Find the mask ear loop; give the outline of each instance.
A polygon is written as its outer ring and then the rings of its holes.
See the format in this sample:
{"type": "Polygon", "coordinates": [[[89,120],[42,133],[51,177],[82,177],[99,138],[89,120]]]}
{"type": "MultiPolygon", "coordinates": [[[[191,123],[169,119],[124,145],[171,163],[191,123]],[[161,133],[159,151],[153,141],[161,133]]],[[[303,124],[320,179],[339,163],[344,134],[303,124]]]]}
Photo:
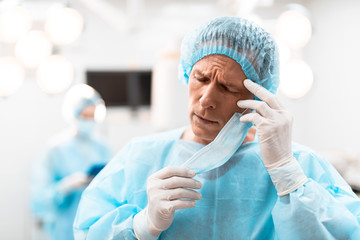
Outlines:
{"type": "MultiPolygon", "coordinates": [[[[249,108],[247,108],[243,111],[241,112],[243,113],[239,113],[243,116],[245,112],[249,110],[249,108]]],[[[250,109],[249,114],[251,112],[255,112],[255,110],[254,109],[250,109]]],[[[256,131],[255,134],[255,138],[254,139],[258,138],[257,137],[257,130],[254,131],[256,131]]],[[[254,124],[253,126],[255,126],[254,124]]],[[[256,130],[256,127],[255,128],[256,130]]]]}
{"type": "Polygon", "coordinates": [[[250,109],[248,108],[247,108],[239,114],[244,115],[244,113],[248,110],[250,109]]]}

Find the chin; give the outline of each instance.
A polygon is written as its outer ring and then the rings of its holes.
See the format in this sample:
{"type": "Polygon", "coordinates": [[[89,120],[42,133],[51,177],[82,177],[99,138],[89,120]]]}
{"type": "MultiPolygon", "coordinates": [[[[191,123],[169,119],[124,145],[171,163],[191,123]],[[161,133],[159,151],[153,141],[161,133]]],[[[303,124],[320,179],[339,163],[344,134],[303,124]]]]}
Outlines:
{"type": "Polygon", "coordinates": [[[202,128],[200,128],[196,126],[192,126],[192,130],[195,136],[200,140],[206,143],[209,143],[214,140],[217,135],[218,132],[214,133],[214,131],[210,131],[202,128]]]}

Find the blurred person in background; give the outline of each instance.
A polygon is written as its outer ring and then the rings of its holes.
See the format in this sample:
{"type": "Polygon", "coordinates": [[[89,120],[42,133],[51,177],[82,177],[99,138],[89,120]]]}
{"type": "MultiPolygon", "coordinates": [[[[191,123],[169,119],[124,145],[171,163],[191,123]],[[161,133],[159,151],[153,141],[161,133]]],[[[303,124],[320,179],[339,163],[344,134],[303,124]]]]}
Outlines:
{"type": "Polygon", "coordinates": [[[73,232],[72,228],[75,215],[81,195],[84,189],[98,172],[99,172],[112,157],[112,152],[107,144],[98,134],[98,128],[100,124],[105,118],[106,110],[103,99],[100,96],[93,88],[85,84],[79,84],[74,86],[66,93],[63,105],[63,113],[66,120],[71,124],[71,128],[53,139],[45,152],[33,168],[32,177],[31,208],[37,220],[52,239],[67,240],[73,239],[73,232]]]}
{"type": "Polygon", "coordinates": [[[330,163],[307,147],[292,142],[292,116],[279,101],[275,95],[279,82],[279,63],[277,46],[270,34],[256,24],[245,19],[229,17],[224,17],[211,20],[186,35],[182,44],[180,62],[180,77],[188,86],[188,99],[190,126],[149,136],[134,139],[126,145],[85,190],[81,199],[74,224],[75,239],[137,239],[144,240],[167,239],[282,239],[360,239],[360,200],[330,163]],[[243,142],[253,124],[256,129],[256,137],[251,141],[243,142]]]}

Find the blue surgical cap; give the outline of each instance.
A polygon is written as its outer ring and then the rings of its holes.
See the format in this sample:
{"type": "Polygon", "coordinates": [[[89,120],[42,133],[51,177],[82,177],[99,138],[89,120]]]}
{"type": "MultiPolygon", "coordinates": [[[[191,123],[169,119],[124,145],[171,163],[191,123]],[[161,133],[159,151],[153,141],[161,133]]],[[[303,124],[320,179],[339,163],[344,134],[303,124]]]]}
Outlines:
{"type": "Polygon", "coordinates": [[[212,20],[187,34],[183,40],[181,48],[181,54],[179,70],[180,80],[186,84],[188,84],[190,73],[195,63],[208,55],[219,54],[227,56],[233,59],[240,64],[247,78],[261,85],[273,93],[276,92],[279,82],[279,60],[277,47],[275,41],[269,33],[259,26],[249,20],[233,17],[220,17],[212,20]]]}

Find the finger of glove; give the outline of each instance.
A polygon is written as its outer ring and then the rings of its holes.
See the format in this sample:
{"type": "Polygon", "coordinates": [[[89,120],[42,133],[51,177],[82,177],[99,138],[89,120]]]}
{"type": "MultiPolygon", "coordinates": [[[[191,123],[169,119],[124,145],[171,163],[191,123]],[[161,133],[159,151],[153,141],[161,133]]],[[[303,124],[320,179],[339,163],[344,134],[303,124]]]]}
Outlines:
{"type": "Polygon", "coordinates": [[[257,97],[267,103],[271,108],[276,109],[280,109],[283,107],[282,106],[277,99],[276,96],[266,89],[260,85],[248,79],[245,79],[244,82],[244,86],[252,93],[257,97]]]}
{"type": "Polygon", "coordinates": [[[161,204],[158,208],[154,208],[151,212],[149,209],[149,214],[148,212],[150,218],[153,223],[157,222],[155,216],[159,214],[160,215],[161,215],[162,220],[168,220],[165,218],[169,218],[173,214],[175,210],[182,209],[191,208],[195,206],[196,205],[196,201],[194,200],[175,200],[173,201],[161,202],[161,204]],[[155,218],[151,217],[154,216],[155,218]]]}
{"type": "Polygon", "coordinates": [[[163,199],[165,199],[169,201],[178,200],[176,199],[200,200],[202,196],[199,192],[189,189],[182,188],[179,188],[175,189],[167,190],[164,194],[163,199]]]}
{"type": "Polygon", "coordinates": [[[184,188],[200,189],[202,186],[201,182],[191,178],[187,178],[175,176],[173,177],[172,177],[162,180],[161,183],[163,189],[167,189],[184,188]]]}
{"type": "Polygon", "coordinates": [[[194,171],[186,167],[178,166],[168,166],[156,172],[152,175],[152,177],[162,179],[166,179],[174,176],[191,178],[195,176],[196,175],[194,171]]]}
{"type": "Polygon", "coordinates": [[[266,120],[259,114],[255,112],[253,112],[251,113],[245,114],[244,116],[240,117],[240,121],[243,122],[251,122],[256,126],[258,126],[266,120]]]}
{"type": "Polygon", "coordinates": [[[170,202],[171,206],[171,209],[174,211],[180,209],[185,209],[194,207],[196,205],[196,201],[194,200],[175,200],[170,202]]]}
{"type": "Polygon", "coordinates": [[[241,108],[248,108],[253,109],[262,116],[268,118],[272,118],[274,114],[274,110],[269,107],[265,102],[254,100],[239,100],[237,103],[238,107],[241,108]]]}
{"type": "Polygon", "coordinates": [[[91,181],[91,179],[89,178],[85,178],[87,179],[84,179],[78,183],[80,184],[78,185],[83,186],[88,185],[91,181]]]}
{"type": "Polygon", "coordinates": [[[72,183],[76,183],[83,180],[87,178],[87,175],[85,173],[79,172],[75,172],[77,173],[74,173],[62,179],[62,181],[72,183]]]}

